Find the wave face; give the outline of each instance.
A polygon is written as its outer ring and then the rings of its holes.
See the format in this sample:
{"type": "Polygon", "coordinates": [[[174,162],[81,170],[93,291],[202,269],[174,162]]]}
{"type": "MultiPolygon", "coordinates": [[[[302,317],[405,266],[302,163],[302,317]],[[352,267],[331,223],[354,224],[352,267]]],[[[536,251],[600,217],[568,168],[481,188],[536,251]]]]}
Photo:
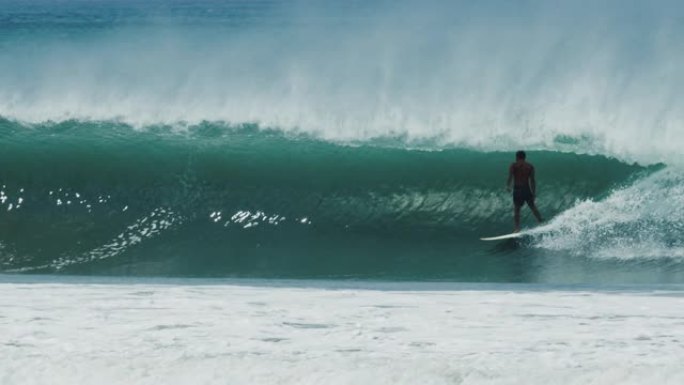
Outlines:
{"type": "Polygon", "coordinates": [[[623,252],[610,253],[611,242],[632,237],[631,257],[677,261],[681,254],[682,182],[667,169],[629,165],[606,157],[548,152],[530,152],[530,158],[538,165],[539,205],[546,216],[555,218],[542,235],[520,250],[515,244],[502,248],[478,241],[479,236],[505,233],[511,229],[511,202],[503,187],[512,154],[453,149],[430,151],[381,144],[344,146],[300,136],[291,137],[247,126],[235,127],[207,124],[181,131],[160,127],[140,131],[121,124],[69,122],[29,127],[6,121],[2,123],[4,149],[0,155],[2,181],[2,269],[6,271],[213,276],[455,278],[470,280],[527,280],[531,271],[509,272],[510,263],[529,253],[592,257],[597,261],[620,260],[623,252]],[[637,238],[643,234],[661,237],[657,248],[637,238]],[[513,254],[512,258],[493,269],[486,265],[513,254]],[[638,245],[651,247],[644,254],[638,245]]]}
{"type": "Polygon", "coordinates": [[[474,281],[619,282],[683,282],[684,164],[684,108],[678,97],[684,86],[684,30],[680,22],[684,9],[677,1],[577,1],[551,4],[543,1],[376,1],[323,2],[289,1],[80,1],[9,1],[0,9],[0,271],[9,272],[210,276],[447,279],[474,281]],[[484,244],[477,238],[511,230],[510,198],[503,189],[507,166],[517,148],[526,148],[539,171],[540,207],[550,221],[522,243],[484,244]]]}

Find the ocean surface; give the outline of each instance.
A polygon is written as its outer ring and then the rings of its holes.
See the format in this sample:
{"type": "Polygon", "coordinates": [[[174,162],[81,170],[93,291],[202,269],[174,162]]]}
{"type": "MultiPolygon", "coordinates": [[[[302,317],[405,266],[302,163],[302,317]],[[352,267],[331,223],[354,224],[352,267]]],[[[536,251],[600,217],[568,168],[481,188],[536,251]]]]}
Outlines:
{"type": "Polygon", "coordinates": [[[684,150],[684,8],[678,1],[406,0],[390,1],[206,0],[0,0],[0,384],[464,384],[684,384],[684,150]],[[521,148],[537,169],[537,203],[546,221],[537,227],[528,209],[522,211],[526,237],[498,243],[479,239],[512,231],[512,200],[505,188],[508,166],[521,148]]]}
{"type": "Polygon", "coordinates": [[[0,378],[3,384],[181,384],[354,384],[358,383],[456,385],[483,384],[681,384],[684,379],[684,314],[682,285],[637,286],[603,286],[426,282],[367,282],[299,280],[120,278],[29,275],[0,275],[0,356],[0,378]]]}
{"type": "MultiPolygon", "coordinates": [[[[542,1],[443,2],[285,1],[4,1],[0,8],[0,272],[95,275],[409,280],[440,280],[473,282],[602,283],[684,283],[684,108],[678,97],[684,86],[683,8],[676,2],[560,2],[552,6],[542,1]],[[517,149],[526,149],[538,175],[538,205],[548,222],[520,241],[485,243],[478,238],[508,233],[512,228],[511,199],[504,187],[508,167],[517,149]]],[[[524,211],[524,227],[536,225],[528,211],[524,211]]]]}
{"type": "MultiPolygon", "coordinates": [[[[666,164],[640,165],[602,156],[543,150],[529,152],[529,158],[538,166],[539,206],[549,221],[534,234],[519,241],[481,242],[480,237],[509,233],[512,228],[511,199],[504,186],[512,153],[455,148],[409,148],[399,143],[333,143],[305,135],[260,130],[254,126],[233,127],[217,123],[204,123],[178,131],[167,127],[135,129],[122,123],[70,121],[29,125],[5,120],[0,123],[4,148],[0,155],[2,182],[2,206],[0,266],[6,272],[160,276],[417,280],[571,283],[684,283],[684,178],[666,164]]],[[[528,227],[535,224],[528,210],[522,220],[528,227]]]]}

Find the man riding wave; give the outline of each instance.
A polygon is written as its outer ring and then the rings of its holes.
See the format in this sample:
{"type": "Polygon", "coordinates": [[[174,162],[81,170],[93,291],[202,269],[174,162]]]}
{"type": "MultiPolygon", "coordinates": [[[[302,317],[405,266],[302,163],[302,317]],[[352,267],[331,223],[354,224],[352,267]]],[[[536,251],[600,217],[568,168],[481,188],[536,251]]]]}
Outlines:
{"type": "Polygon", "coordinates": [[[509,174],[506,186],[509,192],[511,192],[511,184],[513,184],[514,220],[515,227],[514,232],[520,232],[520,211],[522,206],[527,203],[538,222],[542,223],[543,220],[535,204],[536,187],[535,172],[534,166],[526,161],[526,154],[523,150],[516,153],[516,162],[512,163],[509,168],[509,174]]]}

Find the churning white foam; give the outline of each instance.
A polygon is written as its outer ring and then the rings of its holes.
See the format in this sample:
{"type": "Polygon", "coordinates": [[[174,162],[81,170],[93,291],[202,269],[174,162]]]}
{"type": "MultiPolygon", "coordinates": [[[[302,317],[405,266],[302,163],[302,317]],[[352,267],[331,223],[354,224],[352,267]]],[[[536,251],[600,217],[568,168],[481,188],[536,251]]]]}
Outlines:
{"type": "Polygon", "coordinates": [[[3,385],[54,384],[106,384],[110,385],[179,384],[339,384],[502,384],[681,384],[684,380],[681,357],[684,353],[682,291],[605,292],[534,290],[513,287],[499,290],[414,291],[405,283],[401,291],[239,286],[230,285],[154,284],[142,281],[123,284],[99,284],[1,283],[0,379],[3,385]]]}
{"type": "Polygon", "coordinates": [[[555,217],[549,224],[532,231],[536,236],[534,245],[541,248],[570,251],[578,256],[627,259],[684,258],[684,241],[681,236],[684,232],[684,172],[669,167],[637,181],[629,186],[616,189],[603,199],[580,201],[572,208],[555,217]]]}
{"type": "Polygon", "coordinates": [[[678,99],[684,84],[683,29],[674,17],[682,5],[624,1],[553,3],[538,1],[492,7],[484,3],[436,1],[429,3],[407,1],[329,8],[283,1],[279,12],[265,14],[241,27],[223,28],[218,24],[155,24],[153,14],[147,25],[121,23],[108,28],[63,36],[48,28],[46,36],[35,30],[32,35],[7,34],[0,55],[0,116],[31,123],[68,120],[116,120],[138,126],[216,121],[234,124],[253,122],[262,126],[307,133],[329,140],[356,140],[392,136],[488,150],[507,150],[517,147],[599,153],[646,163],[684,163],[681,147],[684,137],[684,106],[678,99]]]}

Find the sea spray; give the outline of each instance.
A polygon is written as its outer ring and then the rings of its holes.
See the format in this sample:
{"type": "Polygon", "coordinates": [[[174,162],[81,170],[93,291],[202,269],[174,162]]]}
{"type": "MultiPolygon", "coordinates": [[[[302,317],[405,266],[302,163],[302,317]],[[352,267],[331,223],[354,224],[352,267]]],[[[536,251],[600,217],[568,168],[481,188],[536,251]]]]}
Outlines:
{"type": "Polygon", "coordinates": [[[70,119],[125,122],[141,128],[159,124],[182,125],[211,121],[237,125],[247,123],[339,141],[362,141],[374,138],[401,137],[408,142],[431,140],[444,145],[490,150],[509,150],[516,147],[555,150],[561,145],[568,151],[602,154],[645,164],[682,163],[680,147],[684,109],[677,100],[683,86],[684,30],[676,20],[682,13],[676,2],[664,0],[655,2],[609,1],[598,3],[585,1],[563,2],[551,6],[545,1],[472,3],[468,1],[318,3],[291,1],[221,3],[172,1],[142,5],[129,2],[98,3],[96,7],[79,7],[80,1],[63,5],[40,4],[45,13],[35,12],[30,3],[12,2],[5,6],[0,45],[0,117],[32,123],[70,119]]]}

